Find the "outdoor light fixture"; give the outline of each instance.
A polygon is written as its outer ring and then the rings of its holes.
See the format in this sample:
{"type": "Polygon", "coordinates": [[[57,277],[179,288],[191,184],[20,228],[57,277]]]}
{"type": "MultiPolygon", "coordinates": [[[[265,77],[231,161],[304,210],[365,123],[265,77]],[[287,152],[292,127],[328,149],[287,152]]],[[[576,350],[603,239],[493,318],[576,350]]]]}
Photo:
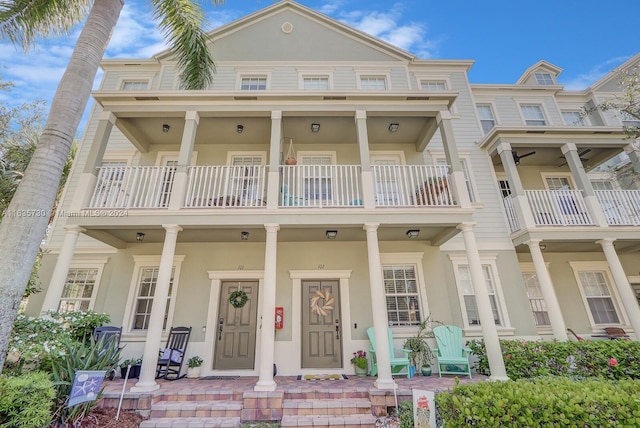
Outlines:
{"type": "Polygon", "coordinates": [[[165,124],[162,125],[162,130],[164,133],[168,133],[170,129],[170,125],[165,123],[165,124]]]}
{"type": "Polygon", "coordinates": [[[336,239],[338,231],[336,230],[328,230],[327,229],[326,234],[327,239],[332,239],[330,240],[336,239]]]}
{"type": "Polygon", "coordinates": [[[388,128],[389,132],[397,132],[399,128],[399,124],[397,123],[391,123],[388,128]]]}
{"type": "Polygon", "coordinates": [[[312,123],[311,126],[311,131],[315,133],[319,132],[320,128],[320,124],[316,123],[312,123]]]}
{"type": "Polygon", "coordinates": [[[145,233],[141,232],[137,232],[136,236],[136,240],[140,242],[142,242],[143,241],[145,237],[145,233]]]}
{"type": "Polygon", "coordinates": [[[406,234],[409,239],[414,239],[418,237],[419,235],[420,230],[414,229],[406,231],[406,234]]]}
{"type": "Polygon", "coordinates": [[[243,132],[244,128],[244,126],[240,124],[238,124],[236,128],[236,132],[240,134],[243,132]]]}
{"type": "Polygon", "coordinates": [[[248,240],[249,236],[249,232],[245,231],[242,231],[241,234],[241,240],[246,241],[248,240]]]}
{"type": "Polygon", "coordinates": [[[545,245],[547,244],[541,243],[539,245],[540,250],[544,251],[545,249],[546,251],[547,246],[545,245]]]}

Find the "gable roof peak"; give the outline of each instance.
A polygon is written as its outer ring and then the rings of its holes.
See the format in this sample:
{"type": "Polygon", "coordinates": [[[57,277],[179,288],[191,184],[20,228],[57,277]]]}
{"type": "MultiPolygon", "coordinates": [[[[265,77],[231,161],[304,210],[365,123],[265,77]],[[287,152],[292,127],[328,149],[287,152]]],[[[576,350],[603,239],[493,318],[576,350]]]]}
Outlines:
{"type": "Polygon", "coordinates": [[[551,63],[543,60],[541,60],[536,63],[528,68],[518,80],[515,84],[525,84],[527,80],[531,77],[531,75],[542,70],[551,74],[556,78],[563,70],[562,68],[558,67],[551,63]]]}

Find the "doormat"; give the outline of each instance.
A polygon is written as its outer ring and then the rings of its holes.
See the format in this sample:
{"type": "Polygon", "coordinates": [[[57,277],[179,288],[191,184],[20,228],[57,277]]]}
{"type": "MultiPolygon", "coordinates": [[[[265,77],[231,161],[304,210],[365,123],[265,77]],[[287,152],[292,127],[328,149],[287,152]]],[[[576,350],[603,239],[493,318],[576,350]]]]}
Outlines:
{"type": "Polygon", "coordinates": [[[241,377],[239,376],[207,376],[205,377],[200,377],[199,380],[231,380],[238,379],[241,377]]]}
{"type": "Polygon", "coordinates": [[[345,380],[349,378],[346,375],[342,374],[321,374],[317,375],[300,375],[296,378],[299,380],[319,381],[330,380],[345,380]]]}

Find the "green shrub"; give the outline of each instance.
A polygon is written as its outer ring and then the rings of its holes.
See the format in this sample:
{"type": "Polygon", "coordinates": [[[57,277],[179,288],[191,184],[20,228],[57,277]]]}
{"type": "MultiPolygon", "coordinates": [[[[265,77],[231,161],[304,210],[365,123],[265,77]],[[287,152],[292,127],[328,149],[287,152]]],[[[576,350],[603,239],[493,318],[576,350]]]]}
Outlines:
{"type": "Polygon", "coordinates": [[[53,383],[46,373],[38,372],[33,372],[17,377],[0,377],[0,426],[5,427],[40,428],[49,425],[51,421],[51,411],[53,407],[55,394],[53,383]]]}
{"type": "Polygon", "coordinates": [[[452,392],[444,392],[437,395],[435,400],[438,407],[438,413],[446,427],[464,427],[468,426],[495,427],[536,427],[540,426],[605,427],[640,427],[640,401],[638,397],[640,382],[631,380],[619,381],[596,379],[577,381],[565,378],[549,377],[505,382],[485,382],[476,384],[456,385],[452,392]]]}
{"type": "Polygon", "coordinates": [[[397,415],[399,422],[399,428],[413,428],[414,426],[413,406],[412,401],[408,400],[403,400],[405,401],[401,401],[397,409],[397,415]]]}
{"type": "Polygon", "coordinates": [[[58,421],[72,424],[76,423],[89,413],[94,404],[101,396],[104,385],[100,390],[94,401],[82,403],[70,408],[67,407],[76,371],[81,370],[110,370],[117,366],[121,350],[115,342],[104,338],[97,342],[92,340],[87,343],[68,340],[63,343],[64,350],[52,358],[52,370],[56,395],[56,409],[53,417],[58,421]]]}
{"type": "Polygon", "coordinates": [[[50,318],[34,318],[18,315],[13,328],[8,347],[9,351],[3,373],[18,375],[25,372],[39,370],[50,371],[50,357],[59,353],[63,347],[62,343],[67,340],[85,340],[91,336],[94,328],[111,322],[108,314],[101,314],[91,311],[81,311],[83,312],[50,313],[50,318]]]}
{"type": "MultiPolygon", "coordinates": [[[[594,340],[573,342],[569,341],[535,341],[501,340],[500,344],[508,377],[513,380],[544,376],[566,376],[578,379],[593,377],[601,377],[609,379],[640,379],[640,342],[636,341],[614,340],[594,340]]],[[[467,343],[477,358],[475,366],[476,372],[484,374],[490,374],[488,361],[483,340],[474,340],[467,343]]]]}

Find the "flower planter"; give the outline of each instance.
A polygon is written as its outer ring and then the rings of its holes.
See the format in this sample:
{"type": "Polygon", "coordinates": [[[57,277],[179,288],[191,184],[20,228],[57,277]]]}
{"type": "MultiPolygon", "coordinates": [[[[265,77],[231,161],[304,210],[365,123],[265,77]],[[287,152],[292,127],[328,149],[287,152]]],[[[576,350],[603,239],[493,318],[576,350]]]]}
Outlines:
{"type": "MultiPolygon", "coordinates": [[[[129,379],[134,378],[139,378],[140,375],[141,365],[132,365],[129,372],[129,379]]],[[[120,368],[121,372],[121,378],[125,379],[127,371],[127,367],[122,367],[120,368]]]]}
{"type": "Polygon", "coordinates": [[[201,374],[201,368],[199,365],[198,367],[194,367],[192,368],[188,367],[186,377],[189,378],[199,378],[201,374]]]}
{"type": "Polygon", "coordinates": [[[432,371],[431,367],[421,367],[421,372],[423,376],[431,376],[432,372],[432,371]]]}
{"type": "Polygon", "coordinates": [[[357,366],[355,366],[355,372],[356,376],[364,377],[367,376],[368,371],[368,367],[361,368],[357,366]]]}

